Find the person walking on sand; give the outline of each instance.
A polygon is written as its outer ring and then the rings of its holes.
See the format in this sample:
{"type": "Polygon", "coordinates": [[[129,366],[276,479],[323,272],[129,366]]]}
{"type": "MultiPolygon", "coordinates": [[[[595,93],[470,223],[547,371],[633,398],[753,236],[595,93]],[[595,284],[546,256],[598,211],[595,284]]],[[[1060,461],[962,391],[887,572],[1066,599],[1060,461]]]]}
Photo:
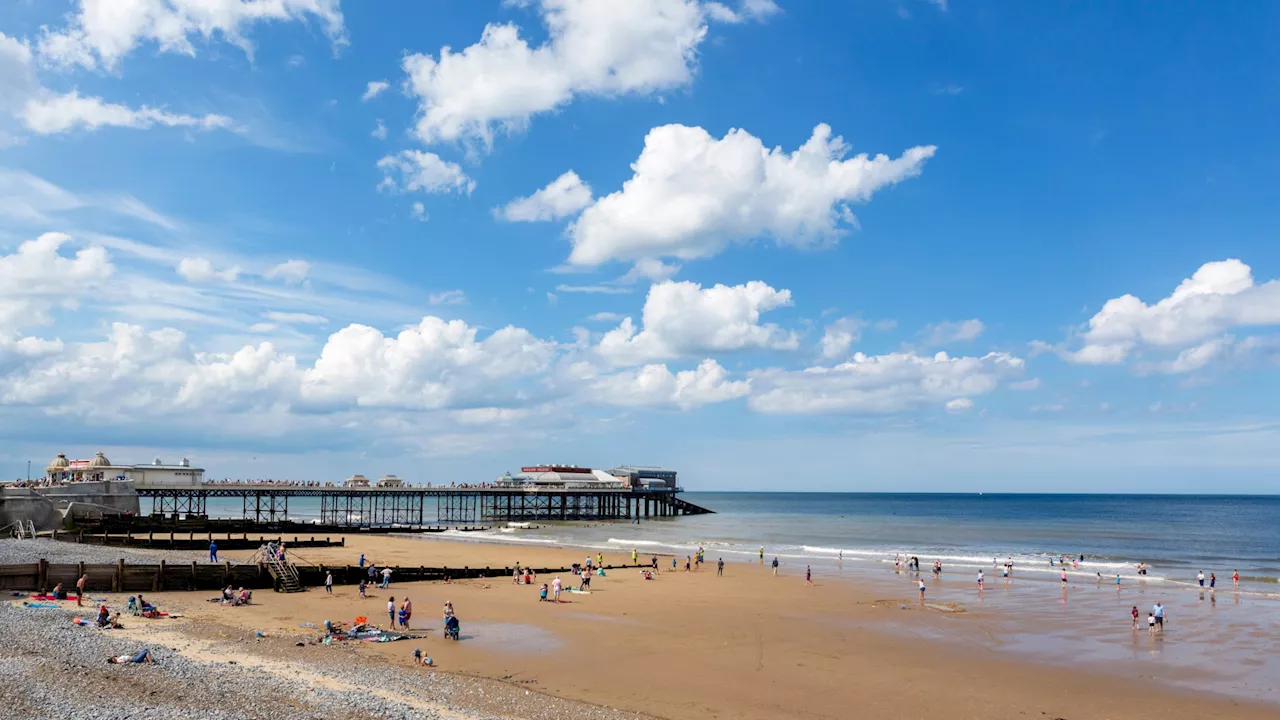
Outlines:
{"type": "Polygon", "coordinates": [[[211,563],[218,563],[217,551],[217,547],[216,542],[211,540],[209,547],[209,555],[211,563]]]}
{"type": "Polygon", "coordinates": [[[719,558],[717,562],[717,574],[719,577],[723,577],[724,566],[724,562],[722,558],[719,558]]]}
{"type": "Polygon", "coordinates": [[[394,596],[391,596],[387,604],[387,610],[389,614],[390,625],[393,630],[396,626],[396,621],[397,609],[394,596]]]}
{"type": "Polygon", "coordinates": [[[1156,632],[1162,633],[1163,631],[1165,611],[1164,607],[1158,600],[1153,607],[1153,615],[1155,620],[1156,632]]]}
{"type": "Polygon", "coordinates": [[[87,573],[78,579],[76,584],[77,590],[77,606],[82,606],[82,601],[84,594],[84,588],[87,581],[87,573]]]}
{"type": "Polygon", "coordinates": [[[333,589],[333,577],[331,572],[327,572],[325,582],[325,586],[326,594],[332,595],[333,589]]]}
{"type": "Polygon", "coordinates": [[[1132,629],[1136,631],[1139,629],[1139,622],[1140,614],[1138,608],[1134,605],[1131,610],[1132,624],[1132,629]]]}
{"type": "Polygon", "coordinates": [[[631,554],[632,565],[637,565],[638,553],[636,548],[633,548],[631,554]]]}
{"type": "Polygon", "coordinates": [[[366,581],[362,578],[359,583],[358,586],[359,597],[362,599],[367,599],[367,585],[366,581]]]}
{"type": "Polygon", "coordinates": [[[805,581],[807,585],[813,585],[811,577],[811,567],[808,565],[806,565],[805,581]]]}
{"type": "Polygon", "coordinates": [[[412,605],[410,599],[406,597],[401,606],[400,616],[403,629],[408,630],[412,612],[412,605]]]}
{"type": "Polygon", "coordinates": [[[382,582],[380,587],[383,589],[389,588],[391,573],[392,575],[392,569],[389,567],[385,567],[382,571],[382,582]]]}
{"type": "Polygon", "coordinates": [[[772,568],[773,576],[777,577],[778,573],[779,562],[777,557],[775,557],[772,562],[772,568]]]}
{"type": "Polygon", "coordinates": [[[358,568],[363,568],[365,564],[366,560],[365,555],[362,553],[359,558],[358,563],[358,568]]]}
{"type": "MultiPolygon", "coordinates": [[[[603,568],[604,564],[602,553],[597,553],[596,562],[597,566],[603,568]]],[[[656,557],[655,560],[656,563],[656,557]]]]}
{"type": "Polygon", "coordinates": [[[553,579],[552,586],[552,590],[554,602],[558,603],[562,602],[560,598],[562,589],[562,581],[558,576],[553,579]]]}
{"type": "Polygon", "coordinates": [[[763,565],[764,559],[764,548],[762,545],[759,549],[759,563],[763,565]]]}
{"type": "Polygon", "coordinates": [[[925,597],[926,589],[926,585],[923,579],[918,579],[918,588],[920,600],[923,604],[925,597]]]}

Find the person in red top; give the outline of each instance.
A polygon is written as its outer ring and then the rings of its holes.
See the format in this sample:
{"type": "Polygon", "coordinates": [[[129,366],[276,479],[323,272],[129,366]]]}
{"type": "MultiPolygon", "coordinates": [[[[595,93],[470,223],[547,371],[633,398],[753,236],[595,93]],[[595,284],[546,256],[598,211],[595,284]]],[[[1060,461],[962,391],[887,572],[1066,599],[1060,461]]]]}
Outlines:
{"type": "Polygon", "coordinates": [[[1136,606],[1133,606],[1131,610],[1132,622],[1132,629],[1137,630],[1139,627],[1139,619],[1140,615],[1139,611],[1136,606]]]}
{"type": "Polygon", "coordinates": [[[1233,573],[1233,581],[1234,589],[1238,589],[1239,575],[1236,569],[1233,573]]]}

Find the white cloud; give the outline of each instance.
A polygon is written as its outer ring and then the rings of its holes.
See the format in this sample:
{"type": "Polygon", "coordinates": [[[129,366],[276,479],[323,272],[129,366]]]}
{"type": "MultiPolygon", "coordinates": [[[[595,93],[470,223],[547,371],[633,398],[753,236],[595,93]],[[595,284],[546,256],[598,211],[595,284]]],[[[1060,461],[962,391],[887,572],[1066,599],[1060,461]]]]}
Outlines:
{"type": "Polygon", "coordinates": [[[968,398],[956,398],[946,402],[944,406],[946,411],[952,413],[957,414],[966,412],[974,407],[973,401],[968,398]]]}
{"type": "Polygon", "coordinates": [[[271,280],[278,279],[288,284],[296,285],[305,282],[312,265],[305,260],[291,259],[268,269],[262,276],[266,279],[271,280]]]}
{"type": "Polygon", "coordinates": [[[613,285],[594,285],[580,286],[561,284],[556,287],[556,291],[566,293],[597,294],[628,294],[632,292],[630,288],[613,285]]]}
{"type": "Polygon", "coordinates": [[[390,84],[386,81],[368,81],[366,90],[363,94],[361,99],[366,102],[376,97],[384,91],[389,88],[390,84]]]}
{"type": "Polygon", "coordinates": [[[531,222],[557,220],[576,213],[592,202],[592,190],[573,170],[569,170],[543,188],[536,191],[533,195],[513,200],[501,209],[494,209],[495,216],[510,222],[531,222]]]}
{"type": "Polygon", "coordinates": [[[822,356],[827,359],[834,359],[846,355],[852,344],[860,339],[862,329],[867,324],[858,318],[846,317],[827,325],[820,343],[822,356]]]}
{"type": "Polygon", "coordinates": [[[109,103],[98,97],[81,97],[76,90],[60,95],[50,95],[28,101],[19,113],[28,129],[41,135],[55,134],[78,128],[93,131],[105,126],[143,129],[158,125],[206,130],[232,127],[231,119],[224,116],[212,114],[197,116],[170,113],[164,110],[145,106],[135,109],[124,105],[109,103]]]}
{"type": "Polygon", "coordinates": [[[101,290],[115,270],[105,250],[99,246],[79,249],[73,258],[61,254],[61,248],[72,239],[64,233],[50,232],[21,244],[13,254],[0,256],[0,338],[22,327],[47,324],[51,321],[50,313],[54,308],[75,309],[82,298],[101,290]]]}
{"type": "Polygon", "coordinates": [[[774,0],[740,0],[737,11],[720,2],[709,2],[704,5],[704,9],[710,19],[726,23],[737,24],[753,20],[759,22],[763,22],[774,15],[780,13],[781,9],[774,0]]]}
{"type": "Polygon", "coordinates": [[[154,42],[161,51],[195,56],[194,38],[212,39],[216,35],[252,56],[252,46],[244,33],[254,24],[268,22],[318,20],[336,46],[346,44],[344,24],[338,0],[164,0],[78,0],[78,9],[69,19],[67,27],[52,32],[46,29],[38,44],[41,60],[60,66],[80,65],[91,69],[100,65],[113,70],[120,60],[144,42],[154,42]]]}
{"type": "Polygon", "coordinates": [[[428,300],[429,304],[434,305],[451,305],[465,303],[466,301],[465,293],[461,290],[451,290],[442,292],[430,294],[428,300]]]}
{"type": "Polygon", "coordinates": [[[382,119],[378,117],[374,131],[370,134],[373,138],[381,140],[386,139],[388,132],[386,127],[382,119]]]}
{"type": "Polygon", "coordinates": [[[985,329],[984,323],[975,318],[957,322],[946,321],[926,326],[921,334],[924,342],[929,346],[934,347],[959,342],[967,342],[977,339],[985,329]]]}
{"type": "Polygon", "coordinates": [[[444,46],[436,57],[425,54],[407,55],[401,64],[408,77],[407,86],[419,103],[415,134],[426,144],[464,140],[491,145],[497,131],[522,131],[533,116],[569,104],[576,95],[616,96],[630,94],[647,94],[688,84],[693,76],[697,48],[707,34],[703,13],[696,0],[634,0],[618,3],[585,2],[581,0],[542,0],[538,3],[549,38],[542,44],[531,48],[514,24],[487,24],[479,41],[457,53],[444,46]]]}
{"type": "Polygon", "coordinates": [[[778,414],[856,413],[893,413],[919,406],[970,398],[993,392],[1004,378],[1019,375],[1026,365],[1022,359],[1003,353],[990,353],[981,357],[951,357],[941,352],[931,357],[902,352],[870,357],[858,352],[850,361],[830,367],[812,367],[799,371],[767,369],[752,372],[753,392],[748,405],[759,412],[778,414]]]}
{"type": "Polygon", "coordinates": [[[76,194],[35,175],[21,171],[0,168],[0,218],[7,218],[22,224],[46,227],[54,223],[53,216],[72,210],[89,209],[105,211],[118,215],[136,218],[169,230],[179,230],[179,223],[130,195],[115,193],[98,193],[76,194]]]}
{"type": "Polygon", "coordinates": [[[746,380],[732,381],[723,367],[713,360],[705,359],[694,369],[672,373],[665,364],[649,364],[635,370],[600,376],[589,382],[591,398],[602,403],[623,406],[674,406],[684,410],[703,405],[722,402],[747,395],[750,391],[750,382],[746,380]]]}
{"type": "Polygon", "coordinates": [[[824,124],[819,124],[806,144],[790,154],[779,148],[767,149],[759,139],[742,130],[733,130],[718,140],[701,128],[670,124],[652,129],[633,168],[634,174],[619,190],[589,205],[567,231],[573,246],[568,261],[571,265],[597,266],[610,261],[663,257],[691,259],[714,255],[729,244],[768,236],[781,245],[808,247],[832,243],[857,223],[848,204],[869,200],[876,191],[919,174],[925,161],[934,154],[934,146],[912,147],[896,160],[884,155],[870,157],[864,154],[843,160],[849,148],[824,124]]]}
{"type": "Polygon", "coordinates": [[[263,314],[267,318],[281,324],[292,324],[323,325],[328,324],[329,320],[323,316],[313,314],[296,312],[289,312],[269,311],[263,314]]]}
{"type": "Polygon", "coordinates": [[[1234,328],[1280,324],[1280,280],[1273,280],[1256,286],[1249,266],[1236,259],[1205,263],[1189,278],[1180,283],[1170,296],[1150,306],[1131,294],[1111,299],[1089,320],[1087,329],[1080,334],[1085,344],[1077,350],[1062,353],[1071,362],[1087,364],[1116,364],[1124,362],[1136,348],[1168,349],[1198,345],[1202,347],[1168,365],[1169,371],[1177,372],[1176,367],[1187,367],[1203,358],[1206,363],[1217,350],[1205,343],[1234,328]]]}
{"type": "Polygon", "coordinates": [[[1032,391],[1040,388],[1042,384],[1041,378],[1031,378],[1026,380],[1017,381],[1009,383],[1008,387],[1013,390],[1020,391],[1032,391]]]}
{"type": "Polygon", "coordinates": [[[1233,338],[1227,336],[1213,339],[1199,345],[1184,349],[1172,360],[1150,363],[1139,363],[1137,369],[1139,373],[1181,374],[1200,369],[1219,356],[1232,344],[1233,338]]]}
{"type": "Polygon", "coordinates": [[[443,160],[434,153],[410,149],[402,151],[397,155],[387,155],[377,162],[377,167],[385,173],[378,189],[421,191],[431,193],[460,192],[468,195],[475,189],[475,182],[469,178],[458,164],[443,160]]]}
{"type": "Polygon", "coordinates": [[[424,222],[430,219],[426,211],[425,206],[422,202],[415,201],[411,207],[411,218],[424,222]]]}
{"type": "Polygon", "coordinates": [[[216,279],[228,282],[236,281],[241,271],[241,267],[233,266],[220,270],[216,270],[212,262],[206,258],[194,257],[192,258],[183,258],[178,264],[176,270],[179,275],[190,282],[208,282],[216,279]]]}
{"type": "Polygon", "coordinates": [[[617,328],[605,334],[597,348],[600,354],[619,365],[639,364],[650,360],[683,357],[707,352],[752,349],[794,350],[798,345],[798,337],[772,324],[760,324],[760,313],[791,305],[790,290],[777,290],[758,280],[735,286],[717,285],[708,289],[692,282],[668,281],[651,286],[642,312],[642,328],[637,329],[629,316],[617,328]]]}
{"type": "Polygon", "coordinates": [[[588,317],[588,320],[595,322],[617,322],[623,319],[625,317],[619,313],[611,312],[597,312],[588,317]]]}

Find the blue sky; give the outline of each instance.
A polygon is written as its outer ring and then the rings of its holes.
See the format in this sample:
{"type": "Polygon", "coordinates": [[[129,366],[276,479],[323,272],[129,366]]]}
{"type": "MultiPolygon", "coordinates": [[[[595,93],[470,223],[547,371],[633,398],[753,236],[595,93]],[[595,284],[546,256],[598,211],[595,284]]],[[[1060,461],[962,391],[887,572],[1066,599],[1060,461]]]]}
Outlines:
{"type": "Polygon", "coordinates": [[[1272,492],[1277,468],[1280,266],[1271,199],[1280,160],[1273,124],[1280,100],[1276,7],[723,0],[341,3],[337,0],[279,0],[273,3],[98,2],[6,3],[0,14],[0,476],[17,477],[61,451],[81,458],[101,449],[119,463],[188,456],[214,476],[337,479],[356,472],[425,481],[479,481],[532,462],[670,464],[692,489],[1272,492]]]}

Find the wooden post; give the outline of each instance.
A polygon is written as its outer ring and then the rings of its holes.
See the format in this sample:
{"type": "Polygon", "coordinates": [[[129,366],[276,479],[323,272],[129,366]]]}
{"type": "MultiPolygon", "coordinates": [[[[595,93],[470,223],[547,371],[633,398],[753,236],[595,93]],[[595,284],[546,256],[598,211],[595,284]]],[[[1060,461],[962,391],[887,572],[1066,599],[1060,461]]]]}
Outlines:
{"type": "Polygon", "coordinates": [[[230,561],[224,561],[224,580],[228,585],[233,584],[231,581],[231,565],[230,561]]]}
{"type": "Polygon", "coordinates": [[[191,565],[191,589],[194,590],[198,589],[198,577],[197,562],[192,560],[191,565]]]}
{"type": "Polygon", "coordinates": [[[161,590],[163,586],[163,581],[165,566],[165,561],[161,558],[156,574],[153,578],[152,589],[153,592],[157,592],[161,590]]]}
{"type": "Polygon", "coordinates": [[[48,561],[42,558],[39,562],[38,577],[37,583],[39,592],[45,594],[48,578],[48,561]]]}
{"type": "Polygon", "coordinates": [[[118,561],[114,579],[113,580],[113,592],[123,592],[123,587],[125,560],[122,558],[118,561]]]}

